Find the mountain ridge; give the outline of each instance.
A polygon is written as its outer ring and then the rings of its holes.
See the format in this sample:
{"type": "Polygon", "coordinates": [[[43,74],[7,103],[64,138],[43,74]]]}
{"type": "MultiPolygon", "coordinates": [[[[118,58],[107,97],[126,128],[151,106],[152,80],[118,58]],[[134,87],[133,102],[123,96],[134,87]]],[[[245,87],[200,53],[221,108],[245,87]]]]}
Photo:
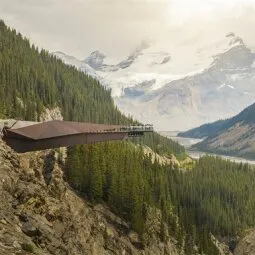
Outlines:
{"type": "MultiPolygon", "coordinates": [[[[236,114],[255,100],[255,90],[253,84],[255,77],[255,55],[242,39],[233,33],[228,33],[224,38],[205,46],[202,42],[197,45],[181,44],[169,51],[154,43],[147,44],[137,48],[134,52],[119,62],[107,64],[109,58],[102,53],[96,52],[102,57],[99,62],[100,66],[94,69],[97,79],[105,86],[111,90],[116,104],[125,114],[132,115],[141,122],[153,123],[158,130],[185,130],[199,125],[203,123],[228,118],[236,114]],[[223,109],[220,105],[226,105],[223,109]]],[[[90,55],[85,62],[89,65],[93,60],[90,55]]],[[[70,64],[68,59],[62,58],[65,63],[70,64]]],[[[75,66],[80,70],[81,63],[75,66]]],[[[99,59],[96,55],[94,62],[99,59]]]]}
{"type": "Polygon", "coordinates": [[[223,154],[234,156],[247,157],[245,158],[254,159],[255,157],[255,103],[254,103],[235,116],[226,120],[222,120],[200,126],[200,127],[183,132],[178,134],[178,136],[186,137],[199,138],[206,138],[201,142],[192,146],[192,148],[204,151],[223,154]]]}
{"type": "MultiPolygon", "coordinates": [[[[203,157],[192,171],[180,171],[177,166],[161,164],[157,159],[153,161],[151,153],[145,156],[143,146],[134,146],[134,142],[108,143],[68,148],[66,152],[61,150],[21,155],[22,165],[16,154],[0,140],[0,170],[1,180],[0,184],[1,194],[0,227],[4,235],[0,235],[0,249],[20,253],[21,249],[31,252],[35,249],[50,254],[130,254],[172,254],[176,246],[178,254],[219,254],[218,249],[211,237],[211,232],[227,238],[235,238],[238,230],[254,224],[254,172],[248,165],[236,164],[215,158],[203,157]],[[120,231],[108,224],[101,215],[102,207],[95,204],[105,202],[116,215],[106,210],[107,218],[114,219],[113,223],[120,227],[120,231]],[[74,188],[79,195],[79,204],[72,204],[74,188]],[[93,211],[85,205],[81,197],[90,201],[93,211]],[[239,221],[229,220],[238,218],[242,209],[247,207],[239,221]],[[147,233],[146,228],[147,222],[153,233],[147,233]],[[129,226],[138,233],[129,232],[129,226]],[[126,222],[119,218],[115,215],[122,216],[126,222]],[[155,214],[151,217],[151,207],[155,214]],[[157,244],[153,250],[151,245],[157,244]],[[157,226],[154,232],[154,222],[157,226]]],[[[1,68],[0,85],[0,114],[2,118],[17,117],[35,120],[42,116],[44,108],[59,107],[65,120],[86,121],[100,123],[134,123],[133,119],[124,117],[113,102],[109,90],[101,86],[98,81],[53,57],[45,50],[39,51],[20,35],[0,22],[0,62],[1,68]]],[[[139,144],[146,144],[159,154],[185,156],[183,148],[176,143],[152,133],[135,142],[139,144]]],[[[149,88],[152,84],[141,84],[141,88],[149,88]]]]}

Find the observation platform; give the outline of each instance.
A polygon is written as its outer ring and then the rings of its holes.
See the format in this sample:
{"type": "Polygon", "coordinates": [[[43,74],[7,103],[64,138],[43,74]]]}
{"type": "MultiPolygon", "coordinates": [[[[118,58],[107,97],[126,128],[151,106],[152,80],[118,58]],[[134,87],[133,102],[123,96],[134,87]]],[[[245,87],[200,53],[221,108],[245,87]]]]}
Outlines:
{"type": "Polygon", "coordinates": [[[55,121],[41,122],[14,121],[0,122],[0,131],[2,138],[11,148],[20,153],[62,147],[101,142],[127,139],[129,137],[137,137],[142,136],[147,132],[153,132],[153,125],[138,125],[134,126],[110,125],[76,122],[53,120],[55,121]]]}

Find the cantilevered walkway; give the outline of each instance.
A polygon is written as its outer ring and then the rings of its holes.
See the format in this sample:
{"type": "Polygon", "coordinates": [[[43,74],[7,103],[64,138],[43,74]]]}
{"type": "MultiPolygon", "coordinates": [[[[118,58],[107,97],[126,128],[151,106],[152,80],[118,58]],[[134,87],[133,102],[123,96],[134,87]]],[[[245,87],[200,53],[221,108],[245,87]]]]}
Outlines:
{"type": "Polygon", "coordinates": [[[141,136],[146,132],[153,132],[153,125],[128,126],[112,125],[97,124],[77,122],[63,121],[53,120],[55,121],[41,122],[32,122],[18,121],[11,123],[2,124],[1,133],[2,139],[12,148],[16,151],[21,153],[24,152],[42,150],[46,149],[71,146],[76,145],[94,143],[106,141],[123,140],[129,137],[141,136]]]}

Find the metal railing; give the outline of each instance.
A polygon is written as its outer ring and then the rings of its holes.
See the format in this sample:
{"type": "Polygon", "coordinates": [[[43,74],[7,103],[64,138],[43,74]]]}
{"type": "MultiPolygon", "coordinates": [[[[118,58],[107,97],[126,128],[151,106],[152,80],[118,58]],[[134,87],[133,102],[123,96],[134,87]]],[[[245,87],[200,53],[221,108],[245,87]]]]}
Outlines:
{"type": "Polygon", "coordinates": [[[120,131],[123,132],[153,132],[154,130],[154,129],[152,124],[148,124],[144,125],[134,125],[123,127],[120,128],[120,131]]]}
{"type": "Polygon", "coordinates": [[[98,133],[111,132],[124,132],[128,133],[135,132],[137,133],[152,132],[154,131],[153,125],[151,124],[147,124],[145,125],[134,125],[126,126],[122,126],[118,128],[110,129],[105,129],[97,132],[100,132],[98,133]]]}

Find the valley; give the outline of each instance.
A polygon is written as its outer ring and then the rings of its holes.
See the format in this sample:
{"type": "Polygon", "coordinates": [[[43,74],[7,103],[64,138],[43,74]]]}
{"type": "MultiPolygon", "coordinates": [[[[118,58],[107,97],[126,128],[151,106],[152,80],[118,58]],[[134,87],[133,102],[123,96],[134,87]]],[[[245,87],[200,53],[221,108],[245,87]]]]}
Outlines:
{"type": "Polygon", "coordinates": [[[166,132],[159,132],[163,135],[177,142],[181,145],[185,147],[186,151],[186,152],[190,157],[194,159],[198,159],[206,155],[215,156],[219,156],[224,159],[227,160],[238,163],[247,163],[253,165],[255,165],[255,160],[251,160],[247,159],[241,157],[227,156],[223,154],[217,154],[204,151],[205,152],[201,151],[195,149],[196,144],[203,141],[203,139],[193,138],[185,137],[181,137],[177,136],[178,132],[168,131],[164,131],[166,132]],[[190,148],[193,146],[194,146],[194,148],[190,148]]]}
{"type": "Polygon", "coordinates": [[[255,159],[255,104],[252,104],[235,116],[231,118],[214,122],[212,123],[205,124],[201,126],[178,134],[179,137],[184,137],[203,138],[205,139],[196,144],[192,146],[192,148],[201,151],[205,151],[211,153],[222,154],[230,156],[234,156],[241,157],[249,159],[255,159]]]}
{"type": "MultiPolygon", "coordinates": [[[[85,24],[74,25],[71,21],[76,18],[68,16],[68,21],[79,37],[77,45],[67,32],[69,26],[62,27],[69,43],[69,47],[61,47],[63,40],[56,35],[61,29],[56,21],[55,38],[48,37],[44,46],[34,44],[33,39],[24,37],[22,33],[0,20],[0,116],[1,122],[21,120],[31,123],[53,121],[24,129],[16,128],[11,123],[9,128],[1,123],[0,152],[0,255],[36,254],[41,255],[141,255],[254,255],[255,201],[255,48],[236,32],[227,31],[214,33],[207,29],[197,33],[197,37],[179,33],[173,33],[179,38],[161,37],[132,42],[135,46],[125,55],[112,57],[118,49],[124,47],[115,41],[123,31],[119,31],[112,46],[109,40],[109,31],[101,28],[109,19],[101,20],[98,35],[103,34],[101,40],[88,36],[90,29],[77,30],[85,24]],[[14,152],[15,147],[8,143],[7,138],[14,143],[20,140],[20,153],[14,152]],[[150,128],[150,132],[137,132],[141,123],[150,128]],[[72,48],[79,48],[83,53],[75,57],[72,48]],[[86,43],[79,40],[86,32],[86,43]],[[161,130],[180,130],[180,132],[161,132],[161,130]],[[91,123],[105,128],[93,129],[91,123]],[[35,147],[41,143],[48,143],[49,146],[35,147]],[[30,150],[26,150],[24,144],[30,144],[30,150]],[[118,139],[101,139],[107,136],[118,139]],[[62,139],[68,143],[59,143],[62,139]],[[90,39],[91,47],[87,49],[90,39]]],[[[37,29],[38,35],[51,28],[44,25],[44,30],[37,29]]],[[[37,7],[41,12],[50,0],[37,7]]],[[[93,5],[92,0],[83,11],[93,5]]],[[[90,24],[93,32],[97,24],[90,24]]],[[[73,7],[78,5],[72,1],[73,7]]],[[[114,27],[115,20],[110,27],[114,27]]]]}

